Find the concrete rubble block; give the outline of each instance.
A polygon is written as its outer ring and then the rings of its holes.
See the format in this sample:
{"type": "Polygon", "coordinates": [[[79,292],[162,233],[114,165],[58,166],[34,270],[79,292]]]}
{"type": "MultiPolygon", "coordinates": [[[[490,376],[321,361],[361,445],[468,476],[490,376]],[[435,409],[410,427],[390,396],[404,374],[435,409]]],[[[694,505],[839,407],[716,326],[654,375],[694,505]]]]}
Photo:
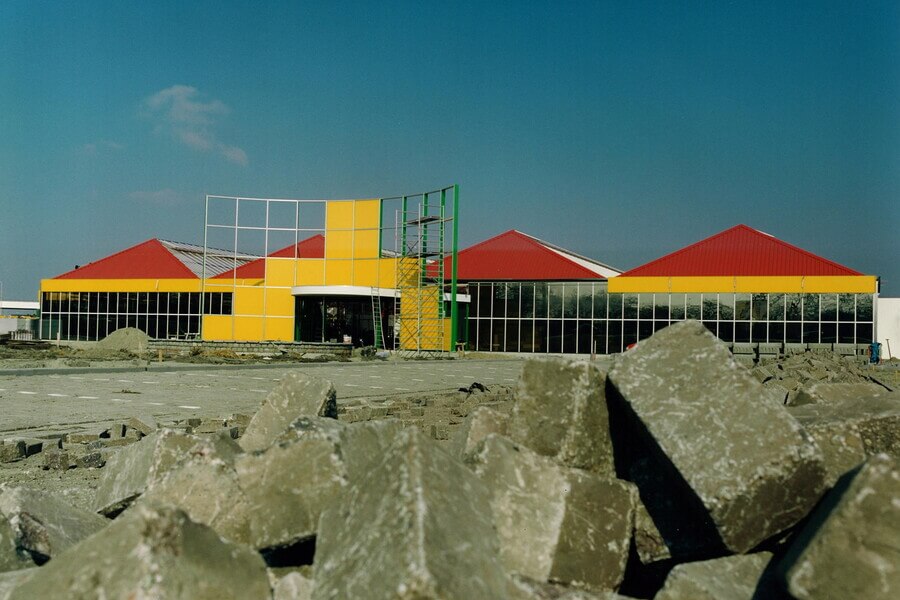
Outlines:
{"type": "Polygon", "coordinates": [[[789,404],[793,406],[855,400],[863,402],[891,395],[884,387],[871,383],[858,383],[812,383],[804,385],[793,395],[789,404]]]}
{"type": "Polygon", "coordinates": [[[627,597],[611,591],[591,591],[582,589],[566,587],[561,585],[542,582],[517,574],[510,574],[507,587],[509,600],[627,600],[627,597]]]}
{"type": "Polygon", "coordinates": [[[51,449],[42,453],[43,461],[43,469],[47,470],[49,469],[66,471],[72,466],[72,462],[70,454],[68,450],[51,449]]]}
{"type": "Polygon", "coordinates": [[[634,545],[641,563],[646,565],[672,558],[672,554],[662,534],[654,522],[643,502],[639,498],[636,503],[634,515],[634,545]]]}
{"type": "Polygon", "coordinates": [[[149,483],[147,489],[137,502],[144,504],[168,504],[183,510],[192,520],[210,527],[224,538],[233,542],[245,544],[249,543],[249,528],[245,497],[238,484],[235,463],[240,451],[239,447],[227,436],[211,439],[209,444],[197,444],[184,456],[182,460],[157,479],[149,483]]]}
{"type": "Polygon", "coordinates": [[[506,576],[499,555],[498,540],[493,526],[488,491],[476,476],[418,430],[410,428],[400,431],[381,461],[322,513],[316,545],[313,599],[366,598],[372,600],[404,598],[458,600],[477,598],[503,600],[508,597],[506,576]]]}
{"type": "Polygon", "coordinates": [[[817,508],[792,544],[778,568],[790,593],[797,598],[852,598],[883,599],[896,598],[900,587],[900,500],[900,458],[883,454],[870,458],[857,470],[843,477],[817,508]]]}
{"type": "Polygon", "coordinates": [[[773,555],[767,551],[755,554],[732,556],[710,560],[676,565],[669,574],[662,589],[655,595],[655,600],[752,600],[757,592],[763,574],[773,555]]]}
{"type": "Polygon", "coordinates": [[[98,451],[94,451],[76,457],[74,461],[75,468],[101,468],[105,465],[106,459],[102,452],[98,451]]]}
{"type": "Polygon", "coordinates": [[[15,531],[6,519],[0,517],[0,575],[8,571],[13,571],[23,569],[34,564],[28,555],[17,546],[15,531]]]}
{"type": "Polygon", "coordinates": [[[311,600],[314,587],[314,581],[295,571],[290,572],[282,576],[274,575],[271,569],[269,571],[269,578],[272,585],[272,600],[311,600]]]}
{"type": "Polygon", "coordinates": [[[789,413],[806,427],[822,427],[837,431],[843,426],[850,432],[853,428],[857,430],[867,455],[886,453],[900,457],[900,393],[885,393],[865,398],[851,397],[840,399],[836,397],[827,402],[792,407],[788,407],[789,413]]]}
{"type": "Polygon", "coordinates": [[[300,373],[290,373],[285,375],[276,387],[269,394],[246,428],[239,444],[248,452],[265,449],[296,419],[301,416],[313,416],[337,418],[336,392],[333,385],[330,381],[300,373]]]}
{"type": "Polygon", "coordinates": [[[270,598],[270,591],[265,565],[259,554],[250,549],[224,541],[211,529],[190,520],[184,512],[169,506],[139,505],[124,514],[101,533],[88,538],[52,560],[40,569],[40,576],[28,578],[13,590],[10,600],[32,600],[36,598],[58,598],[63,590],[66,598],[73,600],[84,600],[100,598],[148,598],[161,599],[190,598],[194,600],[270,598]]]}
{"type": "Polygon", "coordinates": [[[235,461],[237,481],[245,501],[239,515],[249,528],[248,545],[261,549],[287,546],[316,536],[321,512],[335,503],[348,485],[359,481],[366,476],[373,462],[381,457],[402,429],[396,421],[381,421],[344,425],[333,419],[317,417],[305,417],[297,421],[264,452],[244,454],[235,461]]]}
{"type": "Polygon", "coordinates": [[[26,457],[26,443],[22,440],[4,440],[0,442],[0,463],[4,463],[16,461],[26,457]]]}
{"type": "Polygon", "coordinates": [[[504,436],[508,435],[509,415],[487,407],[479,407],[468,415],[453,437],[452,453],[461,459],[470,454],[486,436],[493,433],[504,436]]]}
{"type": "Polygon", "coordinates": [[[557,359],[526,360],[518,386],[509,426],[509,437],[542,455],[549,456],[568,466],[601,472],[614,471],[612,446],[608,432],[609,426],[605,387],[607,374],[602,368],[589,362],[557,359]]]}
{"type": "Polygon", "coordinates": [[[131,416],[125,424],[127,428],[138,431],[145,436],[154,433],[159,427],[155,418],[150,415],[131,416]]]}
{"type": "Polygon", "coordinates": [[[610,397],[615,420],[617,458],[623,471],[638,457],[650,460],[649,467],[665,482],[667,502],[672,502],[677,509],[666,517],[650,499],[654,492],[638,483],[642,498],[661,533],[668,538],[694,536],[700,547],[699,556],[748,551],[764,540],[788,528],[805,516],[818,500],[824,488],[825,473],[821,450],[783,406],[767,401],[763,386],[746,370],[737,365],[725,346],[698,321],[685,321],[661,330],[618,359],[608,378],[617,392],[610,397]],[[696,522],[702,528],[686,530],[678,520],[696,522]]]}
{"type": "Polygon", "coordinates": [[[0,572],[0,600],[9,600],[13,590],[28,578],[38,573],[39,569],[34,567],[32,568],[25,568],[13,571],[5,572],[0,572]]]}
{"type": "MultiPolygon", "coordinates": [[[[108,516],[114,515],[126,508],[152,484],[159,480],[170,470],[193,451],[201,452],[212,444],[225,444],[220,438],[195,436],[166,429],[162,429],[120,450],[107,461],[94,501],[94,507],[96,511],[108,516]]],[[[230,443],[231,452],[236,453],[240,451],[236,444],[230,443]]]]}
{"type": "Polygon", "coordinates": [[[487,487],[500,543],[500,554],[506,569],[541,581],[551,581],[599,590],[615,590],[622,581],[631,542],[637,490],[631,483],[581,470],[562,467],[553,461],[500,436],[491,433],[468,458],[468,464],[487,487]]]}
{"type": "Polygon", "coordinates": [[[8,523],[12,530],[17,548],[28,553],[36,563],[40,564],[107,526],[109,522],[104,518],[90,512],[71,506],[54,496],[39,490],[22,487],[10,487],[0,485],[0,521],[8,523]]]}

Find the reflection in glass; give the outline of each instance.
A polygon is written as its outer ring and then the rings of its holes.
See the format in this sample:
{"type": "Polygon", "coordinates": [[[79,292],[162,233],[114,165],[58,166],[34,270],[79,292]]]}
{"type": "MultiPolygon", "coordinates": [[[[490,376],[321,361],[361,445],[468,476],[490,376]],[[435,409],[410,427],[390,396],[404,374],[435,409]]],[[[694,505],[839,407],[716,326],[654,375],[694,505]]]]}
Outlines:
{"type": "Polygon", "coordinates": [[[718,317],[718,301],[717,294],[703,294],[702,297],[701,312],[701,316],[704,321],[715,321],[718,317]]]}
{"type": "Polygon", "coordinates": [[[873,304],[873,296],[870,294],[858,294],[856,300],[856,305],[857,321],[871,321],[873,318],[873,312],[872,308],[873,304]]]}
{"type": "Polygon", "coordinates": [[[654,294],[650,293],[643,293],[638,295],[639,311],[639,318],[644,319],[653,319],[654,301],[654,294]]]}
{"type": "Polygon", "coordinates": [[[623,294],[623,317],[626,319],[636,319],[638,310],[638,296],[634,294],[623,294]]]}
{"type": "Polygon", "coordinates": [[[856,312],[855,301],[855,294],[841,294],[838,298],[838,321],[854,321],[856,312]]]}
{"type": "Polygon", "coordinates": [[[721,293],[718,295],[719,313],[719,321],[734,321],[734,293],[721,293]]]}
{"type": "Polygon", "coordinates": [[[680,293],[674,293],[670,295],[671,312],[670,317],[671,320],[683,320],[685,317],[685,295],[680,293]]]}
{"type": "Polygon", "coordinates": [[[750,320],[750,294],[740,293],[735,295],[735,320],[750,320]]]}
{"type": "Polygon", "coordinates": [[[837,299],[836,295],[830,294],[821,294],[821,321],[835,321],[837,317],[837,299]]]}
{"type": "Polygon", "coordinates": [[[655,295],[655,301],[653,315],[655,319],[659,320],[668,321],[669,317],[669,298],[668,294],[659,293],[655,295]]]}
{"type": "Polygon", "coordinates": [[[592,298],[594,292],[592,283],[578,283],[578,318],[590,319],[592,315],[592,311],[593,307],[592,298]]]}
{"type": "Polygon", "coordinates": [[[768,294],[753,294],[751,298],[751,319],[754,321],[766,321],[768,318],[768,294]]]}
{"type": "Polygon", "coordinates": [[[701,318],[701,294],[686,294],[685,298],[686,300],[686,318],[698,320],[701,318]]]}

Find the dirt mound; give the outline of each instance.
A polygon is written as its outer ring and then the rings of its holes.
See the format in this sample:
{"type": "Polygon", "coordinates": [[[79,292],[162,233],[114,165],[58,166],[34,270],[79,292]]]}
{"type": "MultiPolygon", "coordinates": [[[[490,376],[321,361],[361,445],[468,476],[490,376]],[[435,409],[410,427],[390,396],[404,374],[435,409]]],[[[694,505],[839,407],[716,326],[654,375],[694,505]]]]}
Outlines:
{"type": "Polygon", "coordinates": [[[148,349],[149,337],[147,334],[139,329],[130,327],[116,330],[103,339],[97,342],[95,348],[100,350],[115,351],[125,351],[137,354],[144,352],[148,349]]]}

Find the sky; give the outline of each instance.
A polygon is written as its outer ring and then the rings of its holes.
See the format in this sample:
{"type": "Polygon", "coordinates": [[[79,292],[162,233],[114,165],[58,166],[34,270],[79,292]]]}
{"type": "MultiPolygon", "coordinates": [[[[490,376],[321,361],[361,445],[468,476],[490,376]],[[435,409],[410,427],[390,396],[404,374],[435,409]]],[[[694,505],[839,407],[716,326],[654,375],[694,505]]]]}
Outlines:
{"type": "Polygon", "coordinates": [[[882,295],[900,297],[900,2],[882,2],[526,2],[49,2],[6,0],[0,3],[0,276],[4,299],[35,300],[40,281],[154,237],[202,244],[205,194],[308,199],[388,197],[460,184],[460,245],[464,247],[513,228],[626,271],[741,222],[866,274],[881,275],[882,295]]]}

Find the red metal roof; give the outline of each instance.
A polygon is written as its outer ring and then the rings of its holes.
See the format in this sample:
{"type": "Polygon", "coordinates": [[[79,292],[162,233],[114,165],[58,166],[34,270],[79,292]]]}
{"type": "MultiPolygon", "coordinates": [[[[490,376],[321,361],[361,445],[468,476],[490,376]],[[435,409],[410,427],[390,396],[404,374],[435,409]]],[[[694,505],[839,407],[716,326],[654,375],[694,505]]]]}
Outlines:
{"type": "MultiPolygon", "coordinates": [[[[268,257],[287,258],[324,258],[325,239],[323,234],[318,234],[269,254],[268,257]]],[[[265,277],[265,261],[263,257],[240,266],[236,269],[232,269],[215,276],[216,279],[229,279],[233,278],[244,279],[260,279],[265,277]]]]}
{"type": "MultiPolygon", "coordinates": [[[[458,252],[458,279],[462,281],[483,280],[505,280],[526,281],[549,280],[603,280],[607,278],[601,272],[607,272],[611,275],[618,274],[617,270],[559,248],[516,230],[510,230],[458,252]]],[[[449,257],[445,260],[444,277],[449,280],[451,263],[449,257]]]]}
{"type": "Polygon", "coordinates": [[[159,239],[151,239],[104,258],[59,275],[56,279],[195,279],[198,277],[190,269],[171,253],[159,239]]]}
{"type": "Polygon", "coordinates": [[[741,224],[726,230],[667,255],[623,273],[621,277],[735,276],[833,276],[862,275],[860,273],[780,240],[770,235],[741,224]]]}

